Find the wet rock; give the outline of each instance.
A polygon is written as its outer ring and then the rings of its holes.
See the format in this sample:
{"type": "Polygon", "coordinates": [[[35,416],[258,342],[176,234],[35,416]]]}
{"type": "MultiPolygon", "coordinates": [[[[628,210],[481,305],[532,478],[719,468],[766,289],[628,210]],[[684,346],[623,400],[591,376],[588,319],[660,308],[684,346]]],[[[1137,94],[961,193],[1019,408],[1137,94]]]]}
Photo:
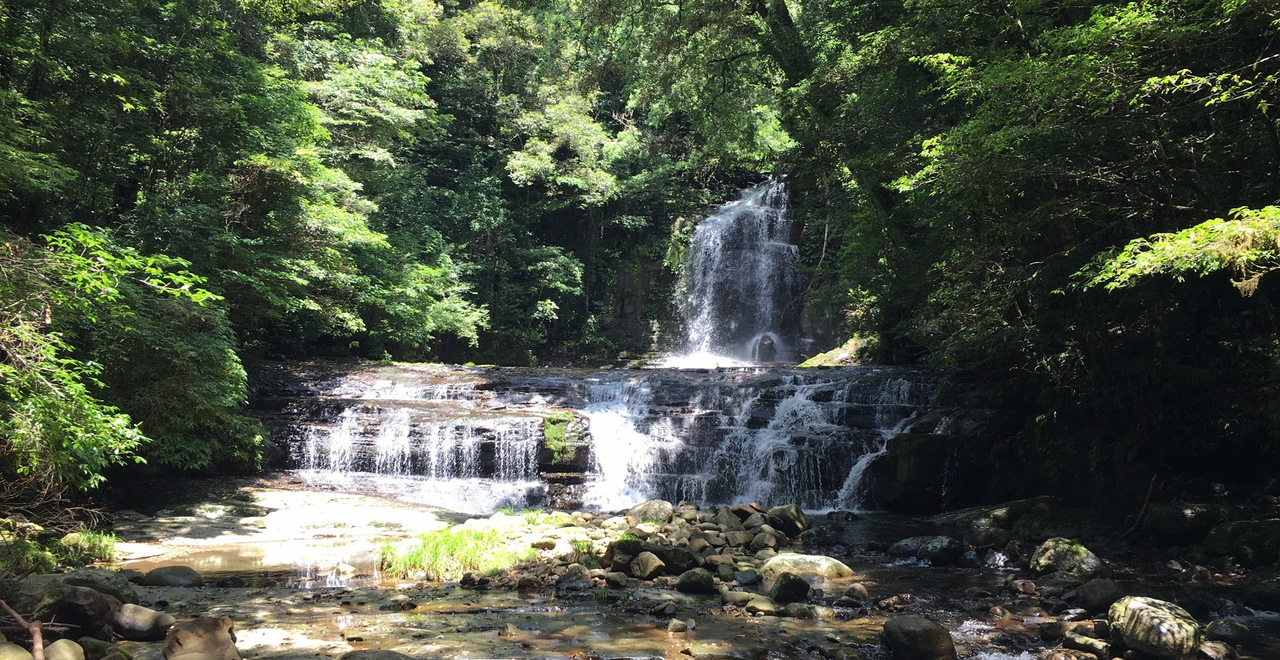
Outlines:
{"type": "Polygon", "coordinates": [[[608,587],[615,589],[625,589],[628,585],[628,577],[625,572],[612,571],[604,574],[604,579],[608,587]]]}
{"type": "Polygon", "coordinates": [[[595,588],[595,583],[591,580],[588,569],[578,564],[574,564],[569,566],[565,573],[558,578],[556,584],[556,590],[561,593],[590,591],[595,588]]]}
{"type": "Polygon", "coordinates": [[[885,552],[891,556],[898,557],[916,557],[921,547],[934,538],[933,536],[917,536],[902,539],[894,543],[887,548],[885,552]]]}
{"type": "Polygon", "coordinates": [[[1200,627],[1191,615],[1173,603],[1145,597],[1126,596],[1114,603],[1109,609],[1108,616],[1113,642],[1126,649],[1130,649],[1162,659],[1182,660],[1193,656],[1201,641],[1200,627]]]}
{"type": "Polygon", "coordinates": [[[742,520],[742,525],[749,530],[757,530],[768,523],[769,521],[763,513],[757,512],[752,513],[746,518],[742,520]]]}
{"type": "Polygon", "coordinates": [[[789,572],[783,572],[777,576],[769,594],[770,598],[775,602],[781,604],[807,601],[810,591],[810,584],[803,578],[789,572]]]}
{"type": "Polygon", "coordinates": [[[519,592],[533,592],[541,590],[543,586],[542,581],[536,578],[528,576],[526,576],[519,579],[516,586],[519,592]]]}
{"type": "Polygon", "coordinates": [[[777,604],[769,598],[761,596],[756,596],[747,602],[745,608],[748,613],[769,616],[776,615],[779,609],[777,604]]]}
{"type": "Polygon", "coordinates": [[[144,586],[175,587],[196,587],[203,586],[204,582],[200,574],[188,566],[176,565],[156,568],[144,575],[140,583],[144,586]]]}
{"type": "Polygon", "coordinates": [[[798,536],[811,527],[810,522],[801,508],[794,504],[785,504],[768,509],[768,513],[773,519],[773,523],[776,528],[791,537],[798,536]]]}
{"type": "Polygon", "coordinates": [[[882,640],[894,660],[953,660],[958,656],[950,634],[943,626],[920,615],[902,615],[888,620],[884,625],[882,640]]]}
{"type": "Polygon", "coordinates": [[[235,645],[234,623],[231,618],[226,616],[216,617],[201,616],[191,620],[180,622],[171,627],[161,652],[167,660],[188,656],[193,656],[188,660],[240,660],[240,655],[235,645]]]}
{"type": "Polygon", "coordinates": [[[761,583],[761,574],[757,571],[753,569],[739,571],[733,572],[732,579],[745,587],[761,583]]]}
{"type": "Polygon", "coordinates": [[[721,602],[726,605],[744,606],[752,600],[760,596],[753,593],[726,589],[721,592],[721,602]]]}
{"type": "Polygon", "coordinates": [[[1280,556],[1280,520],[1263,520],[1261,521],[1242,521],[1230,522],[1214,527],[1205,539],[1205,549],[1212,554],[1232,557],[1246,567],[1264,566],[1276,563],[1280,556]]]}
{"type": "Polygon", "coordinates": [[[510,638],[519,636],[520,632],[518,628],[512,624],[508,623],[498,630],[498,636],[504,638],[510,638]]]}
{"type": "Polygon", "coordinates": [[[665,571],[672,575],[678,575],[694,568],[701,567],[705,562],[702,557],[690,551],[686,548],[665,546],[653,544],[645,544],[643,549],[656,555],[665,566],[665,571]]]}
{"type": "Polygon", "coordinates": [[[766,579],[775,579],[781,574],[787,572],[799,575],[806,574],[814,574],[823,579],[828,579],[850,577],[854,575],[853,570],[842,562],[833,558],[821,555],[810,555],[791,553],[781,553],[767,560],[760,566],[759,571],[766,579]]]}
{"type": "Polygon", "coordinates": [[[113,643],[85,636],[76,641],[84,651],[87,660],[99,660],[119,651],[119,648],[113,643]]]}
{"type": "Polygon", "coordinates": [[[662,523],[669,521],[675,512],[675,506],[668,501],[655,499],[644,502],[633,507],[626,512],[627,516],[642,522],[648,521],[662,523]]]}
{"type": "Polygon", "coordinates": [[[1220,641],[1235,646],[1249,645],[1257,636],[1249,627],[1240,622],[1225,620],[1215,620],[1204,626],[1203,637],[1211,641],[1220,641]]]}
{"type": "Polygon", "coordinates": [[[752,539],[750,546],[752,550],[760,551],[767,549],[774,549],[783,544],[775,533],[760,531],[752,539]]]}
{"type": "Polygon", "coordinates": [[[33,660],[33,657],[27,649],[9,642],[0,642],[0,660],[33,660]]]}
{"type": "Polygon", "coordinates": [[[139,599],[136,589],[126,576],[116,572],[94,567],[87,567],[74,570],[63,576],[62,581],[71,585],[91,588],[100,593],[109,595],[124,603],[138,603],[139,599]]]}
{"type": "Polygon", "coordinates": [[[678,634],[686,633],[694,627],[692,619],[688,621],[674,618],[668,622],[667,629],[667,633],[678,634]]]}
{"type": "Polygon", "coordinates": [[[1162,503],[1156,502],[1149,505],[1142,522],[1142,530],[1167,542],[1176,542],[1187,543],[1201,541],[1216,526],[1229,521],[1230,513],[1224,506],[1213,504],[1185,503],[1162,503]]]}
{"type": "Polygon", "coordinates": [[[1036,549],[1031,558],[1031,568],[1038,574],[1057,572],[1069,572],[1085,580],[1107,575],[1110,571],[1100,558],[1077,541],[1056,536],[1047,540],[1036,549]]]}
{"type": "Polygon", "coordinates": [[[926,561],[935,566],[945,566],[954,564],[965,549],[964,545],[957,539],[947,536],[935,536],[920,546],[915,556],[920,560],[926,561]]]}
{"type": "Polygon", "coordinates": [[[1090,653],[1100,658],[1111,658],[1111,644],[1103,640],[1090,637],[1074,632],[1067,632],[1063,638],[1063,646],[1067,648],[1090,653]]]}
{"type": "Polygon", "coordinates": [[[150,641],[163,639],[169,628],[177,621],[172,615],[135,604],[125,603],[112,614],[111,621],[111,628],[122,638],[134,641],[150,641]]]}
{"type": "Polygon", "coordinates": [[[1244,583],[1241,593],[1241,601],[1247,606],[1251,608],[1272,611],[1280,611],[1280,573],[1269,571],[1260,571],[1249,577],[1244,583]]]}
{"type": "Polygon", "coordinates": [[[85,654],[84,650],[80,645],[73,641],[68,639],[60,639],[44,647],[44,654],[45,660],[85,660],[85,654]]]}
{"type": "Polygon", "coordinates": [[[1063,571],[1058,571],[1040,576],[1035,580],[1037,587],[1037,593],[1044,595],[1060,596],[1068,590],[1074,589],[1082,585],[1084,580],[1075,574],[1063,571]]]}
{"type": "Polygon", "coordinates": [[[651,552],[645,551],[638,554],[630,563],[629,568],[629,572],[631,576],[642,580],[651,580],[662,574],[666,569],[666,564],[656,555],[651,552]]]}
{"type": "Polygon", "coordinates": [[[1095,578],[1076,588],[1076,601],[1080,607],[1090,613],[1097,613],[1106,611],[1114,602],[1125,595],[1124,589],[1120,585],[1110,578],[1095,578]]]}
{"type": "Polygon", "coordinates": [[[723,537],[731,547],[744,547],[749,546],[755,536],[751,532],[739,530],[740,531],[729,531],[723,533],[723,537]]]}
{"type": "Polygon", "coordinates": [[[1201,642],[1197,650],[1198,657],[1202,660],[1237,660],[1239,656],[1238,652],[1229,644],[1219,641],[1210,641],[1206,640],[1201,642]]]}
{"type": "Polygon", "coordinates": [[[683,593],[708,595],[718,593],[714,578],[708,570],[703,568],[694,568],[683,573],[676,579],[675,589],[683,593]]]}

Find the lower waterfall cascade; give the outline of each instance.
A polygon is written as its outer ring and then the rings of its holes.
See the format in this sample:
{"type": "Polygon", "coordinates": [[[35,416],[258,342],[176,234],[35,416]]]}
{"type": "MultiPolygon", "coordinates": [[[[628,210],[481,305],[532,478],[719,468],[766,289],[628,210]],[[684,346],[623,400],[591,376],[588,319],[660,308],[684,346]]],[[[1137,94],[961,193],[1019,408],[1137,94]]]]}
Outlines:
{"type": "Polygon", "coordinates": [[[311,485],[382,492],[402,499],[469,513],[490,512],[505,507],[563,506],[616,511],[649,499],[724,504],[749,501],[769,505],[794,502],[807,509],[860,509],[864,506],[866,468],[884,449],[889,438],[908,427],[919,434],[938,381],[935,372],[905,367],[785,368],[586,370],[391,364],[320,364],[280,366],[257,397],[262,418],[287,455],[287,465],[311,485]]]}

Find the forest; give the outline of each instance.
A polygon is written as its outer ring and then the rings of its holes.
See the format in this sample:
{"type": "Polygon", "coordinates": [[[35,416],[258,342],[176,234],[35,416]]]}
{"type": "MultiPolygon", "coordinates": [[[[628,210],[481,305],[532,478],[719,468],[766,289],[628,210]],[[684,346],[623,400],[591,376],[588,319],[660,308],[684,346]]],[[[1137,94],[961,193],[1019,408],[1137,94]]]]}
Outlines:
{"type": "Polygon", "coordinates": [[[1280,6],[1268,0],[1157,0],[1114,2],[887,0],[8,0],[0,6],[0,311],[3,317],[0,499],[43,499],[96,489],[118,468],[144,462],[156,470],[254,471],[264,464],[264,431],[247,409],[257,363],[325,357],[531,365],[621,363],[665,348],[674,330],[673,294],[694,223],[764,175],[786,176],[803,260],[805,293],[794,309],[823,349],[854,341],[864,363],[962,367],[969,397],[1026,419],[1006,440],[1026,483],[1067,490],[1078,482],[1140,495],[1153,475],[1189,494],[1277,488],[1272,468],[1280,458],[1280,395],[1277,390],[1280,206],[1280,6]]]}

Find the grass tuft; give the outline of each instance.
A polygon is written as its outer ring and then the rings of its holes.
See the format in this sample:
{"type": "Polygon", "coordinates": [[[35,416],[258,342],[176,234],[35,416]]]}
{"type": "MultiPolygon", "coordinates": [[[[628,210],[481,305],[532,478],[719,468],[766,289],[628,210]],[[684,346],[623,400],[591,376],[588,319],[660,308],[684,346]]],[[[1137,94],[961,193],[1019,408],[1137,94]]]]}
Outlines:
{"type": "Polygon", "coordinates": [[[420,572],[425,574],[426,579],[434,581],[458,581],[466,574],[490,575],[534,557],[536,553],[530,548],[519,551],[513,550],[500,530],[491,528],[454,527],[421,534],[413,545],[399,547],[389,544],[383,546],[381,557],[382,570],[391,575],[406,577],[420,572]]]}

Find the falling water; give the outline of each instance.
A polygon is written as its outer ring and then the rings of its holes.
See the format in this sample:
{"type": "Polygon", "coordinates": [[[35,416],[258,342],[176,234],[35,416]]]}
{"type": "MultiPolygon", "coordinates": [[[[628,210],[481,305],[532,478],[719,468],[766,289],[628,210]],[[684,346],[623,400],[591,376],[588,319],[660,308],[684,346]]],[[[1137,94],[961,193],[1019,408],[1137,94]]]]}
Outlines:
{"type": "Polygon", "coordinates": [[[792,225],[789,218],[785,185],[780,181],[771,180],[743,193],[742,199],[725,205],[696,226],[690,245],[680,310],[685,324],[686,341],[681,354],[665,362],[671,366],[718,366],[748,364],[791,363],[798,361],[797,344],[799,310],[795,307],[800,288],[797,270],[799,255],[797,246],[790,242],[792,225]]]}

